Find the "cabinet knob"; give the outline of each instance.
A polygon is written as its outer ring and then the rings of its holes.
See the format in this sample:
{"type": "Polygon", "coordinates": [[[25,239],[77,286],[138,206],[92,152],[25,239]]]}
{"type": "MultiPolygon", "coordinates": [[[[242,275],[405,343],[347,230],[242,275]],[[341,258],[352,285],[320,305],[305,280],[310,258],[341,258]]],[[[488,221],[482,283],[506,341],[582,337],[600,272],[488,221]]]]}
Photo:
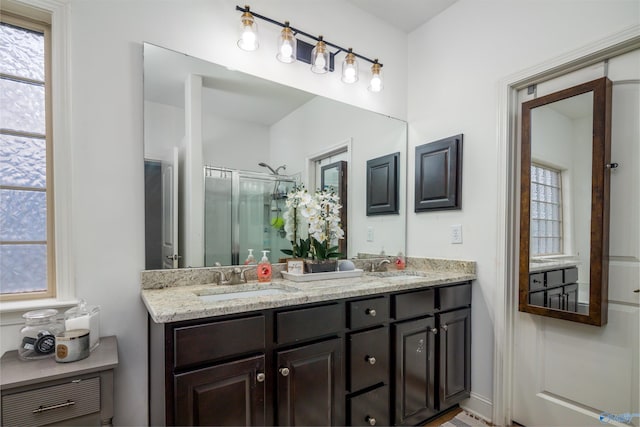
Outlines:
{"type": "Polygon", "coordinates": [[[435,336],[438,332],[438,329],[434,327],[435,328],[430,329],[430,330],[435,336]]]}
{"type": "Polygon", "coordinates": [[[290,371],[289,368],[285,367],[279,369],[280,374],[285,377],[289,375],[290,371]]]}
{"type": "Polygon", "coordinates": [[[368,416],[365,419],[365,420],[369,425],[374,426],[376,425],[376,419],[372,417],[368,416]]]}
{"type": "Polygon", "coordinates": [[[370,316],[375,317],[377,313],[375,309],[367,309],[365,313],[370,316]]]}
{"type": "Polygon", "coordinates": [[[366,356],[366,360],[369,364],[374,365],[375,365],[376,361],[376,358],[373,356],[366,356]]]}
{"type": "Polygon", "coordinates": [[[256,377],[257,382],[264,382],[265,380],[265,374],[263,373],[258,373],[256,377]]]}
{"type": "Polygon", "coordinates": [[[444,330],[446,332],[448,330],[448,326],[445,324],[441,326],[442,330],[444,330]]]}

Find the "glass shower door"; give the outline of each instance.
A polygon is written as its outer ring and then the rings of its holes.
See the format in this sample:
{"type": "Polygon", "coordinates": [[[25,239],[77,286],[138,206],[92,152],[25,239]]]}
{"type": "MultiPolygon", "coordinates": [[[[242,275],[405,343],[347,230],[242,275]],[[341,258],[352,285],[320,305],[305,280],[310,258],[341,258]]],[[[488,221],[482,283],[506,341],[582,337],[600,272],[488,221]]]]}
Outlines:
{"type": "Polygon", "coordinates": [[[222,265],[242,265],[247,257],[249,249],[253,249],[253,254],[258,262],[261,258],[261,250],[269,250],[268,258],[273,264],[285,255],[280,250],[290,248],[290,243],[286,239],[282,216],[285,206],[287,192],[295,186],[295,180],[287,177],[207,167],[205,171],[205,266],[213,266],[217,261],[222,265]]]}

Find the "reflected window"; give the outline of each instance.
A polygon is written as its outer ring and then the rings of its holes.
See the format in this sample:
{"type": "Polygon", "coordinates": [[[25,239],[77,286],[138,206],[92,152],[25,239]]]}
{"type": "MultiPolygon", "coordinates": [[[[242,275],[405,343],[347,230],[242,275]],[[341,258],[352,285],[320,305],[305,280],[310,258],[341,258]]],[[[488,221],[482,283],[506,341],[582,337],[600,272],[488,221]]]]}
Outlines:
{"type": "Polygon", "coordinates": [[[563,253],[562,194],[562,180],[561,171],[541,164],[532,163],[531,170],[531,230],[530,245],[531,256],[557,255],[563,253]]]}

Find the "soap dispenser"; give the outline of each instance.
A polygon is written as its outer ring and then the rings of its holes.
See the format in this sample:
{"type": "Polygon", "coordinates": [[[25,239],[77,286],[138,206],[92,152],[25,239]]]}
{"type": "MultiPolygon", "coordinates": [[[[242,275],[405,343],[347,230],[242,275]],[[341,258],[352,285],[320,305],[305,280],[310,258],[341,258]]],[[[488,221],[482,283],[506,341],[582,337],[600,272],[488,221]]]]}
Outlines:
{"type": "Polygon", "coordinates": [[[244,263],[246,265],[255,265],[256,263],[255,257],[254,257],[253,253],[253,249],[248,249],[249,253],[244,263]]]}
{"type": "Polygon", "coordinates": [[[404,270],[406,266],[406,261],[404,256],[402,252],[400,251],[397,256],[395,261],[395,265],[397,270],[404,270]]]}
{"type": "Polygon", "coordinates": [[[272,278],[272,266],[267,256],[268,250],[262,250],[263,255],[260,262],[257,267],[257,272],[258,282],[263,283],[270,283],[272,278]]]}

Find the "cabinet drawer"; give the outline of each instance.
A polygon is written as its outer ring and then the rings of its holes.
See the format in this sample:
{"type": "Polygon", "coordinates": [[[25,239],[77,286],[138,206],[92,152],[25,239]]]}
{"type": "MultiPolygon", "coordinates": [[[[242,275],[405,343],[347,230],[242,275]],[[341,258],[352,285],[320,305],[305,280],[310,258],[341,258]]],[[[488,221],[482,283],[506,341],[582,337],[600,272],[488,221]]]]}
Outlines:
{"type": "Polygon", "coordinates": [[[244,353],[263,350],[265,346],[265,320],[263,315],[253,317],[221,321],[202,325],[176,328],[174,332],[175,351],[174,364],[177,369],[182,367],[244,353]]]}
{"type": "Polygon", "coordinates": [[[388,321],[389,315],[389,298],[381,297],[379,298],[372,298],[364,300],[349,302],[348,304],[349,322],[349,328],[355,329],[378,324],[388,321]]]}
{"type": "Polygon", "coordinates": [[[463,284],[465,285],[460,285],[438,288],[439,295],[440,309],[442,311],[448,310],[460,307],[465,307],[471,304],[471,284],[463,284]]]}
{"type": "Polygon", "coordinates": [[[23,427],[44,425],[63,421],[100,411],[100,377],[89,379],[46,387],[2,396],[2,426],[19,426],[23,427]]]}
{"type": "Polygon", "coordinates": [[[344,313],[343,304],[333,304],[316,307],[282,312],[276,314],[276,343],[281,344],[288,343],[336,333],[340,331],[344,328],[344,313]]]}
{"type": "Polygon", "coordinates": [[[388,327],[384,327],[368,331],[352,334],[349,338],[348,344],[350,365],[349,390],[354,392],[379,383],[388,383],[389,379],[389,331],[388,327]]]}
{"type": "Polygon", "coordinates": [[[434,289],[428,289],[426,290],[416,291],[393,296],[393,312],[396,320],[414,317],[432,313],[435,307],[435,293],[434,289]]]}
{"type": "Polygon", "coordinates": [[[563,270],[554,270],[550,271],[546,271],[546,287],[553,287],[558,286],[563,284],[563,270]]]}
{"type": "Polygon", "coordinates": [[[564,270],[564,282],[565,284],[576,283],[578,280],[578,269],[574,267],[572,268],[568,268],[564,270]]]}
{"type": "Polygon", "coordinates": [[[545,288],[545,286],[544,273],[537,273],[535,274],[530,274],[529,279],[529,290],[532,291],[541,290],[545,288]]]}
{"type": "Polygon", "coordinates": [[[368,426],[375,425],[386,426],[390,425],[389,408],[389,393],[388,386],[385,385],[353,398],[349,399],[349,418],[351,426],[368,426]]]}

